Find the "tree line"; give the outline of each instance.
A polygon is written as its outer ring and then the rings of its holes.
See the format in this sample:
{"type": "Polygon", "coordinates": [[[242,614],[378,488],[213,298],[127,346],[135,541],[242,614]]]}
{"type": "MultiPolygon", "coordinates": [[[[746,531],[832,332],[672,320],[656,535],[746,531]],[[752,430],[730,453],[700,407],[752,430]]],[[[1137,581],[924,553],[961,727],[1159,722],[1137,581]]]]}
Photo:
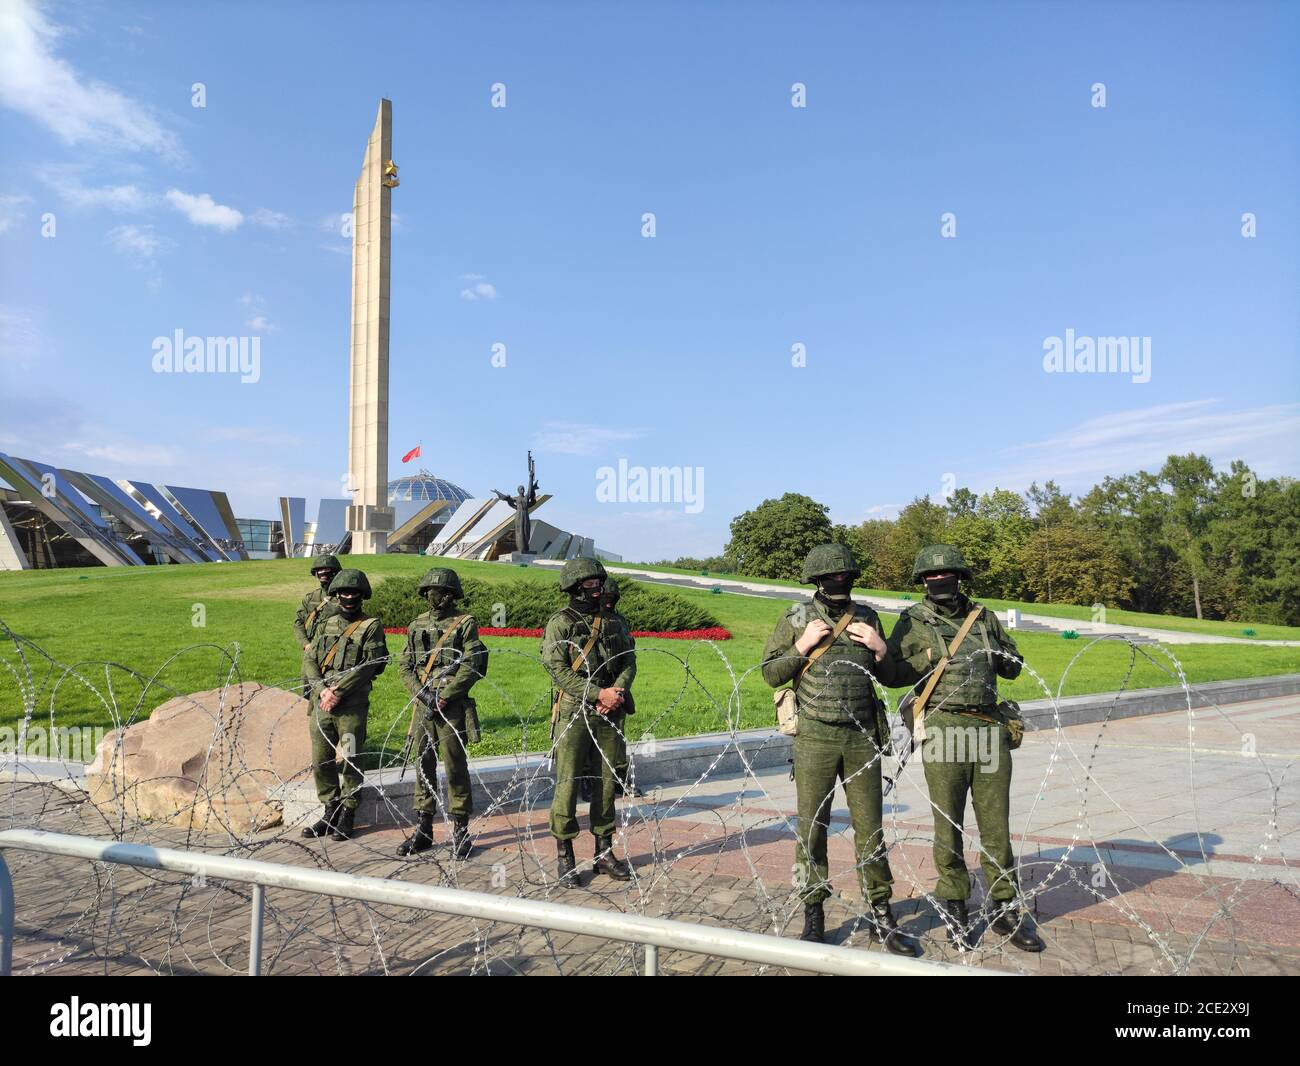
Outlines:
{"type": "Polygon", "coordinates": [[[767,500],[732,520],[730,540],[720,558],[674,560],[672,566],[798,580],[802,558],[813,545],[830,541],[848,544],[864,566],[859,586],[909,590],[914,556],[925,545],[942,541],[960,547],[974,572],[974,592],[985,597],[1046,603],[1095,604],[1152,613],[1300,625],[1300,481],[1289,477],[1261,479],[1240,460],[1217,472],[1207,456],[1170,456],[1159,470],[1107,478],[1084,494],[1072,498],[1050,480],[1020,493],[999,488],[981,495],[959,487],[941,503],[918,496],[893,519],[872,519],[858,525],[832,524],[827,506],[797,492],[767,500]]]}

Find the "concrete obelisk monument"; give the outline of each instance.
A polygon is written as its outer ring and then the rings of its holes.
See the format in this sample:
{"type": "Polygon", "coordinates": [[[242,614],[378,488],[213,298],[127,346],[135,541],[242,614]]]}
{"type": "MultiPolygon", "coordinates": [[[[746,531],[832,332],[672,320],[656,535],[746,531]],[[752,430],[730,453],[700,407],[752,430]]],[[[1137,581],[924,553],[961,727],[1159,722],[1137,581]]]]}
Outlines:
{"type": "Polygon", "coordinates": [[[347,512],[347,528],[352,533],[351,552],[355,554],[379,554],[386,551],[388,536],[394,529],[394,512],[387,499],[391,203],[391,190],[398,185],[397,168],[392,161],[392,102],[383,98],[366,149],[361,172],[355,186],[353,206],[352,307],[350,370],[349,487],[353,498],[347,512]]]}

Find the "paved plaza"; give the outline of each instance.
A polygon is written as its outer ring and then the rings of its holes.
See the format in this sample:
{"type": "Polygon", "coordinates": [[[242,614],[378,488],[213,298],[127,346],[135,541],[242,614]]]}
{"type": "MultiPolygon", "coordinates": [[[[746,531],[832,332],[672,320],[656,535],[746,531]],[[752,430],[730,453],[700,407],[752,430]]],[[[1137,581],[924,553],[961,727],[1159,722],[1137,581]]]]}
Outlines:
{"type": "MultiPolygon", "coordinates": [[[[1294,866],[1300,831],[1295,760],[1300,751],[1300,698],[1292,696],[1237,704],[1031,733],[1015,756],[1012,826],[1025,887],[1048,947],[1041,956],[1021,954],[988,933],[973,953],[950,949],[925,893],[935,884],[929,841],[933,825],[920,764],[886,768],[897,783],[887,800],[885,822],[901,924],[924,941],[925,957],[1025,974],[1300,974],[1300,887],[1294,866]]],[[[473,822],[479,848],[467,862],[453,864],[443,846],[407,862],[393,856],[401,829],[364,829],[349,842],[308,842],[286,825],[243,842],[154,824],[113,826],[76,791],[28,781],[0,784],[0,828],[28,827],[201,850],[631,912],[789,936],[797,935],[802,910],[790,891],[795,793],[787,771],[778,768],[678,783],[620,803],[625,842],[638,875],[629,885],[587,875],[581,888],[557,888],[551,877],[554,853],[544,809],[501,811],[473,822]]],[[[15,973],[223,973],[247,968],[248,890],[245,886],[9,851],[18,909],[15,973]]],[[[593,939],[270,889],[263,968],[270,973],[638,973],[644,964],[640,950],[593,939]]],[[[878,952],[863,930],[847,811],[837,790],[830,846],[833,895],[827,906],[827,931],[834,942],[878,952]]],[[[664,951],[661,973],[764,972],[759,966],[664,951]]],[[[978,871],[976,831],[970,816],[968,866],[978,871]]],[[[591,857],[591,836],[576,842],[580,862],[591,857]]]]}

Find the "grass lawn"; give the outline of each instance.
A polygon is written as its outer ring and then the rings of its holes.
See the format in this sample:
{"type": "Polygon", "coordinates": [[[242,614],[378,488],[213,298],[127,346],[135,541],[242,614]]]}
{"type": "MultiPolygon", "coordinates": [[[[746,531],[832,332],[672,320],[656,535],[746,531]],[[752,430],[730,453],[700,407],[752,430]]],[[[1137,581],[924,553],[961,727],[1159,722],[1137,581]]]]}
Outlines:
{"type": "MultiPolygon", "coordinates": [[[[1107,607],[1105,622],[1111,624],[1152,627],[1176,631],[1252,639],[1300,640],[1300,627],[1240,621],[1202,620],[1187,617],[1144,613],[1107,607]],[[1253,637],[1246,637],[1245,629],[1254,629],[1253,637]]],[[[1091,605],[1053,604],[977,597],[989,608],[1001,611],[1014,607],[1026,613],[1084,621],[1092,621],[1091,605]]],[[[753,577],[728,573],[708,572],[710,577],[732,580],[759,582],[772,585],[811,588],[793,580],[753,577]]],[[[611,565],[632,567],[667,574],[678,574],[699,577],[702,572],[652,564],[632,563],[617,563],[611,565]]],[[[854,589],[861,594],[896,598],[906,595],[918,600],[924,593],[919,587],[900,591],[864,588],[854,589]]]]}
{"type": "MultiPolygon", "coordinates": [[[[297,599],[313,585],[304,559],[229,564],[0,573],[0,620],[55,661],[56,667],[24,645],[25,668],[12,642],[0,649],[0,726],[14,727],[23,716],[23,687],[30,672],[35,688],[35,723],[59,726],[108,726],[143,717],[171,695],[218,687],[231,676],[276,685],[293,684],[300,675],[300,655],[291,630],[297,599]],[[201,605],[204,626],[193,625],[201,605]]],[[[771,599],[677,589],[681,596],[700,599],[735,637],[716,646],[666,639],[638,640],[637,712],[628,735],[666,737],[772,724],[772,699],[756,668],[764,643],[786,604],[771,599]]],[[[485,738],[474,754],[500,754],[545,748],[550,689],[539,662],[539,638],[484,638],[493,651],[488,677],[475,688],[485,738]]],[[[1064,696],[1114,689],[1177,684],[1176,672],[1158,650],[1134,656],[1127,645],[1105,642],[1092,646],[1068,673],[1064,696]]],[[[1175,649],[1190,682],[1300,672],[1300,649],[1196,644],[1175,649]]],[[[397,752],[404,736],[406,695],[394,664],[378,680],[373,694],[369,748],[397,752]]],[[[1067,665],[1088,643],[1023,632],[1017,639],[1028,663],[1055,690],[1067,665]]],[[[396,556],[344,559],[344,566],[360,564],[373,578],[423,573],[427,558],[396,556]]],[[[499,580],[557,581],[555,571],[456,561],[461,573],[499,580]]],[[[1003,692],[1018,699],[1037,699],[1043,691],[1027,673],[1003,692]]],[[[388,647],[396,655],[404,638],[392,636],[388,647]]],[[[384,619],[387,625],[403,625],[409,619],[384,619]]]]}

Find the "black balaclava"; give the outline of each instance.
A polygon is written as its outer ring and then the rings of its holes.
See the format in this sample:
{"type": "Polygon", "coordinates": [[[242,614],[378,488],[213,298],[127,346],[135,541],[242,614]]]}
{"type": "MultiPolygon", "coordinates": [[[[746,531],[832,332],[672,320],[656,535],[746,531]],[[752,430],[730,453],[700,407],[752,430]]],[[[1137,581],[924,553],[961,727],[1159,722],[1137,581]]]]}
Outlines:
{"type": "Polygon", "coordinates": [[[457,598],[453,591],[443,588],[432,588],[427,591],[426,595],[431,608],[437,617],[444,617],[452,612],[457,598]]]}
{"type": "Polygon", "coordinates": [[[830,606],[843,608],[851,602],[851,591],[853,584],[853,576],[846,574],[825,575],[817,578],[817,597],[830,606]]]}
{"type": "Polygon", "coordinates": [[[925,575],[924,580],[928,597],[938,604],[945,607],[951,607],[957,604],[960,598],[959,584],[960,578],[955,574],[944,577],[925,575]]]}
{"type": "Polygon", "coordinates": [[[570,592],[570,603],[574,609],[586,614],[594,614],[601,608],[603,594],[603,581],[593,589],[584,588],[581,583],[570,592]]]}
{"type": "Polygon", "coordinates": [[[323,568],[315,572],[323,590],[327,590],[336,572],[328,569],[323,568]]]}

